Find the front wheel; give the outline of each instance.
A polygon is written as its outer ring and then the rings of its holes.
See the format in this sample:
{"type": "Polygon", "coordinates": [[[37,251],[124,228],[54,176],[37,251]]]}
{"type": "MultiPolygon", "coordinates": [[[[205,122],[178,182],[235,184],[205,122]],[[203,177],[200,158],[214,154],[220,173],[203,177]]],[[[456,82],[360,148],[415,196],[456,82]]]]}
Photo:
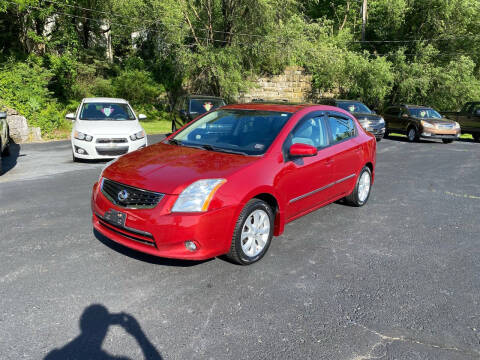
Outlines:
{"type": "Polygon", "coordinates": [[[442,139],[442,142],[445,144],[449,144],[453,142],[453,140],[449,139],[442,139]]]}
{"type": "Polygon", "coordinates": [[[261,259],[267,251],[273,238],[274,218],[274,214],[270,206],[265,202],[259,199],[252,199],[247,203],[239,216],[235,227],[230,250],[227,256],[230,260],[242,265],[249,265],[261,259]]]}
{"type": "Polygon", "coordinates": [[[365,166],[361,171],[359,175],[354,189],[352,193],[345,198],[348,203],[353,206],[360,207],[366,204],[368,200],[370,195],[371,187],[372,176],[371,171],[369,167],[365,166]]]}
{"type": "Polygon", "coordinates": [[[417,130],[413,127],[412,127],[408,130],[407,134],[407,138],[409,142],[414,142],[418,141],[418,137],[417,130]]]}

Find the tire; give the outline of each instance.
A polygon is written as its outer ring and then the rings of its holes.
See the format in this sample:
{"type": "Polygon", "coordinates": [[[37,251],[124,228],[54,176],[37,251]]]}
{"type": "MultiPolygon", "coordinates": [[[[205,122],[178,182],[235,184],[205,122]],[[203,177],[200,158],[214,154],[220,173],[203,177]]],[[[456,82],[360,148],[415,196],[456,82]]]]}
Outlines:
{"type": "Polygon", "coordinates": [[[380,137],[378,137],[376,138],[377,142],[379,142],[384,138],[380,137]]]}
{"type": "Polygon", "coordinates": [[[407,132],[407,138],[409,142],[417,142],[419,138],[418,135],[418,133],[415,127],[410,127],[407,132]]]}
{"type": "Polygon", "coordinates": [[[390,133],[388,129],[386,127],[385,132],[383,138],[388,138],[390,133]]]}
{"type": "Polygon", "coordinates": [[[79,162],[79,159],[75,156],[73,150],[72,153],[72,161],[75,163],[79,162]]]}
{"type": "Polygon", "coordinates": [[[270,206],[264,201],[255,198],[249,201],[242,210],[236,223],[230,250],[227,256],[231,261],[241,265],[249,265],[260,260],[266,253],[273,237],[274,225],[274,213],[270,206]],[[263,225],[263,229],[257,229],[252,226],[256,221],[263,225]],[[253,237],[245,236],[248,233],[254,231],[253,237]],[[266,225],[268,225],[269,229],[265,229],[266,225]],[[249,227],[249,221],[251,225],[249,227]],[[250,250],[252,250],[250,255],[250,250]]]}
{"type": "Polygon", "coordinates": [[[345,198],[346,202],[351,205],[356,207],[360,207],[366,204],[369,198],[371,191],[371,183],[372,177],[371,170],[366,165],[360,172],[359,176],[357,178],[356,184],[354,189],[352,193],[345,198]],[[368,188],[366,194],[361,192],[363,191],[362,186],[366,186],[366,183],[363,183],[365,176],[368,180],[368,188]]]}
{"type": "Polygon", "coordinates": [[[476,134],[472,134],[473,139],[475,140],[473,141],[480,142],[480,133],[474,133],[476,134]]]}
{"type": "Polygon", "coordinates": [[[453,140],[449,139],[442,139],[442,142],[445,144],[449,144],[453,142],[453,140]]]}

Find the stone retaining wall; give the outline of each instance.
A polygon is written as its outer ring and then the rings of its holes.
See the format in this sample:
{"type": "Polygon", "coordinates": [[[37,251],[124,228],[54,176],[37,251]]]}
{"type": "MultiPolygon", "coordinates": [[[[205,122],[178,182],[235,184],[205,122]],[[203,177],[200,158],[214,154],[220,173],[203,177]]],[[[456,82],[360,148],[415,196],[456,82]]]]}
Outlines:
{"type": "Polygon", "coordinates": [[[311,95],[312,89],[311,84],[312,76],[305,73],[304,69],[299,67],[287,67],[283,74],[266,76],[256,79],[256,85],[258,85],[247,92],[240,95],[239,102],[248,103],[255,99],[261,99],[267,101],[281,101],[285,100],[289,102],[307,102],[311,95]]]}

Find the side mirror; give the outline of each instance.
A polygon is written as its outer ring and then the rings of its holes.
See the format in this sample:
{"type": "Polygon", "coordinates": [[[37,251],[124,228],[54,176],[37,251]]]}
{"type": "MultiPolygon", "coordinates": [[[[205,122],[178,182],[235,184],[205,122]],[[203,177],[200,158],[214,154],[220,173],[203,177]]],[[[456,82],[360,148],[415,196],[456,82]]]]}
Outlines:
{"type": "Polygon", "coordinates": [[[73,113],[69,113],[66,115],[66,119],[74,121],[76,120],[75,114],[73,113]]]}
{"type": "Polygon", "coordinates": [[[139,114],[138,117],[139,120],[143,120],[147,119],[147,116],[144,114],[139,114]]]}
{"type": "Polygon", "coordinates": [[[405,113],[400,116],[403,118],[408,118],[408,114],[405,113]]]}
{"type": "Polygon", "coordinates": [[[4,112],[0,112],[0,119],[6,119],[7,118],[7,114],[4,112]]]}
{"type": "Polygon", "coordinates": [[[292,157],[309,157],[317,155],[318,151],[316,147],[307,144],[299,143],[295,143],[297,144],[292,144],[289,149],[289,155],[292,157]]]}

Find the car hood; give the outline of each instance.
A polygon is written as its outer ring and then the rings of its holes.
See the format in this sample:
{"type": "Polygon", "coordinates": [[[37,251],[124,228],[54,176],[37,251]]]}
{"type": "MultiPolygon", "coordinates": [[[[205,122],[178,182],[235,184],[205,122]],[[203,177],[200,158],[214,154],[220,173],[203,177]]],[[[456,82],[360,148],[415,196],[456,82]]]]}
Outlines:
{"type": "Polygon", "coordinates": [[[454,124],[455,122],[451,120],[447,119],[429,118],[421,118],[413,117],[416,119],[422,121],[420,120],[426,121],[433,124],[454,124]]]}
{"type": "Polygon", "coordinates": [[[95,121],[77,120],[74,129],[81,132],[94,136],[101,135],[121,135],[126,136],[131,135],[142,130],[142,128],[137,120],[119,121],[118,120],[112,121],[95,121]]]}
{"type": "Polygon", "coordinates": [[[200,179],[219,178],[225,178],[254,162],[258,161],[259,157],[222,153],[161,143],[159,143],[137,151],[122,156],[104,170],[103,176],[109,179],[135,187],[147,190],[170,194],[178,194],[190,184],[200,179]]]}
{"type": "Polygon", "coordinates": [[[353,115],[360,121],[364,120],[364,119],[376,121],[380,120],[382,118],[380,115],[367,113],[352,113],[352,115],[353,115]]]}

